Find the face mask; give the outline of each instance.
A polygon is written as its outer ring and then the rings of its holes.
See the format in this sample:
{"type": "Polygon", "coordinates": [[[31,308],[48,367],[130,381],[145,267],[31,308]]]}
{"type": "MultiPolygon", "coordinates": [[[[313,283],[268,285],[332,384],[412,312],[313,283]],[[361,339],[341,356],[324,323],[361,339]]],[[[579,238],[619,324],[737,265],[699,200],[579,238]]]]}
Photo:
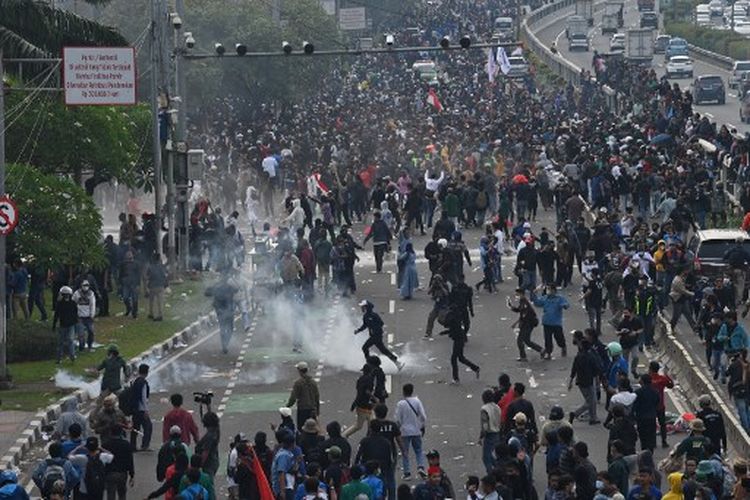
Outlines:
{"type": "Polygon", "coordinates": [[[601,480],[597,480],[596,483],[596,488],[597,490],[601,490],[604,486],[603,482],[601,480]]]}

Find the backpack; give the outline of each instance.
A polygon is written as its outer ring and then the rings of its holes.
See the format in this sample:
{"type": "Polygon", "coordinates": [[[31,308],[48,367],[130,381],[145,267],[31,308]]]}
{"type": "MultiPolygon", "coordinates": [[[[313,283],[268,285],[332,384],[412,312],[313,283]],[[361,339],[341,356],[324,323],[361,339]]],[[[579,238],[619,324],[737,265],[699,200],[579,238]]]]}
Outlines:
{"type": "Polygon", "coordinates": [[[125,386],[118,395],[118,406],[125,416],[132,416],[134,412],[133,395],[132,386],[125,386]]]}
{"type": "Polygon", "coordinates": [[[483,210],[487,207],[488,201],[486,192],[482,190],[478,194],[476,198],[476,206],[479,210],[483,210]]]}
{"type": "Polygon", "coordinates": [[[49,498],[58,483],[62,483],[63,489],[66,489],[65,485],[66,479],[66,474],[63,466],[49,459],[47,461],[47,466],[43,474],[41,492],[43,498],[49,498]]]}
{"type": "Polygon", "coordinates": [[[94,495],[102,493],[105,489],[106,484],[105,477],[105,465],[97,454],[96,456],[89,456],[86,465],[84,478],[86,489],[89,495],[94,495]]]}

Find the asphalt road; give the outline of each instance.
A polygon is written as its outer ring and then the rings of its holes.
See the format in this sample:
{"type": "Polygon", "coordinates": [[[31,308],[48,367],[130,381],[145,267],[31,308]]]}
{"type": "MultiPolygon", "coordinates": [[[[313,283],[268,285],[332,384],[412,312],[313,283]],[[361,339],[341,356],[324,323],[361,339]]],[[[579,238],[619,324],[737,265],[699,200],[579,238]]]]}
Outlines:
{"type": "MultiPolygon", "coordinates": [[[[394,407],[403,383],[413,382],[429,416],[424,448],[440,450],[444,466],[457,486],[462,485],[466,474],[482,474],[481,447],[477,444],[482,390],[496,384],[498,373],[505,372],[528,386],[528,397],[535,405],[540,427],[553,404],[561,404],[567,412],[581,405],[579,391],[567,392],[567,378],[575,349],[570,348],[571,357],[542,361],[533,352],[525,365],[514,360],[518,356],[511,324],[516,316],[505,306],[505,298],[516,288],[515,276],[501,284],[497,294],[478,293],[466,356],[482,367],[479,381],[461,366],[461,386],[450,385],[450,340],[441,336],[432,341],[421,340],[431,302],[424,291],[418,291],[412,301],[400,301],[395,284],[395,257],[391,255],[382,274],[376,274],[369,244],[357,268],[357,297],[326,302],[320,297],[304,311],[272,298],[265,313],[256,317],[249,332],[236,332],[228,356],[220,353],[218,334],[211,332],[170,359],[162,360],[149,377],[152,388],[151,413],[154,419],[154,450],[161,444],[161,418],[168,409],[168,395],[179,391],[187,397],[195,391],[214,391],[216,410],[220,413],[223,448],[220,454],[224,463],[230,437],[241,431],[253,436],[258,429],[270,432],[270,424],[279,420],[277,410],[285,404],[296,373],[295,362],[307,360],[315,377],[320,381],[323,425],[334,419],[347,426],[355,421],[348,409],[355,395],[354,384],[364,359],[360,349],[365,333],[355,337],[352,332],[361,318],[355,301],[366,298],[372,301],[385,320],[389,344],[407,365],[401,373],[385,358],[382,358],[392,395],[388,407],[394,407]],[[301,333],[305,346],[303,354],[292,353],[291,344],[294,332],[301,333]]],[[[589,443],[594,463],[602,469],[606,463],[606,429],[581,422],[575,424],[576,437],[589,443]]],[[[156,452],[137,454],[135,496],[143,498],[158,486],[155,479],[156,452]]],[[[573,285],[564,292],[572,304],[565,318],[565,331],[587,327],[585,313],[578,301],[580,277],[576,276],[573,285]]],[[[470,270],[466,265],[467,282],[473,284],[481,279],[475,250],[470,270]]],[[[464,230],[464,239],[472,250],[478,248],[480,229],[464,230]]],[[[537,231],[544,225],[552,227],[552,213],[543,213],[533,227],[537,231]]],[[[426,285],[430,274],[423,259],[418,263],[420,283],[426,285]]],[[[536,483],[541,493],[546,482],[542,467],[536,467],[536,483]]],[[[514,257],[503,258],[503,273],[509,277],[514,257]]],[[[675,395],[669,403],[672,411],[683,409],[683,405],[675,395]]],[[[417,236],[414,247],[421,253],[428,239],[417,236]]],[[[224,465],[217,476],[217,485],[225,490],[224,465]]],[[[612,328],[605,326],[605,341],[614,340],[612,328]]],[[[361,431],[350,438],[353,445],[365,434],[361,431]]],[[[535,329],[534,340],[542,342],[541,328],[535,329]]],[[[361,242],[361,225],[354,232],[361,242]]],[[[657,458],[663,456],[664,450],[658,450],[657,458]]]]}
{"type": "MultiPolygon", "coordinates": [[[[602,10],[595,11],[594,18],[594,26],[590,32],[591,42],[591,48],[590,52],[578,51],[569,52],[564,32],[566,25],[566,20],[572,13],[572,9],[562,10],[551,24],[546,24],[542,21],[539,25],[541,29],[535,31],[540,40],[548,47],[554,42],[561,56],[581,68],[591,69],[593,54],[594,49],[604,53],[610,52],[609,45],[611,34],[601,34],[602,10]]],[[[739,102],[736,89],[728,89],[729,71],[697,59],[693,61],[695,77],[702,75],[720,75],[724,81],[727,92],[726,104],[722,105],[714,104],[704,104],[693,107],[696,111],[707,116],[718,125],[726,124],[742,133],[750,130],[750,124],[743,124],[739,119],[739,102]]],[[[640,17],[635,0],[626,0],[624,6],[624,27],[617,32],[623,33],[629,27],[639,27],[640,17]]],[[[663,54],[655,54],[652,64],[659,76],[664,74],[666,64],[663,54]]],[[[683,88],[692,84],[692,79],[671,79],[670,82],[677,83],[683,88]]],[[[663,33],[663,27],[661,17],[659,33],[663,33]]]]}

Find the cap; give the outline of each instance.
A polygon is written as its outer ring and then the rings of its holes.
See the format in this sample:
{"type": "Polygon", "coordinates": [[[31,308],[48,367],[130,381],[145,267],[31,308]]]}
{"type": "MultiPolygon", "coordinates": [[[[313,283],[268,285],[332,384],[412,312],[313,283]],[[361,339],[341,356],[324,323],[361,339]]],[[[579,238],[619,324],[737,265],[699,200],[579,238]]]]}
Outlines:
{"type": "Polygon", "coordinates": [[[177,425],[172,425],[169,430],[169,434],[172,436],[177,436],[182,434],[182,432],[181,428],[177,425]]]}
{"type": "Polygon", "coordinates": [[[368,302],[367,300],[363,300],[358,303],[358,304],[360,307],[364,307],[367,306],[368,302]]]}
{"type": "Polygon", "coordinates": [[[440,454],[437,450],[433,449],[434,450],[431,450],[426,453],[426,457],[429,458],[433,457],[434,458],[440,458],[440,454]]]}
{"type": "Polygon", "coordinates": [[[308,370],[308,363],[304,361],[299,361],[295,366],[296,369],[304,371],[308,370]]]}
{"type": "Polygon", "coordinates": [[[564,411],[562,407],[558,405],[556,405],[551,408],[549,416],[550,421],[551,420],[562,420],[564,417],[564,411]]]}
{"type": "Polygon", "coordinates": [[[342,451],[340,447],[334,445],[330,447],[325,450],[327,454],[334,458],[338,458],[342,456],[342,451]]]}
{"type": "Polygon", "coordinates": [[[303,427],[302,425],[301,431],[308,433],[315,433],[315,434],[319,433],[319,429],[317,423],[314,418],[310,418],[305,421],[303,427]]]}
{"type": "Polygon", "coordinates": [[[113,343],[110,343],[107,348],[107,352],[115,352],[119,353],[119,347],[117,344],[113,343]]]}
{"type": "Polygon", "coordinates": [[[292,412],[291,408],[286,407],[282,407],[280,408],[279,409],[279,413],[284,417],[291,417],[292,413],[292,412]]]}
{"type": "Polygon", "coordinates": [[[702,407],[710,406],[711,402],[711,397],[706,394],[702,394],[698,399],[699,406],[702,407]]]}

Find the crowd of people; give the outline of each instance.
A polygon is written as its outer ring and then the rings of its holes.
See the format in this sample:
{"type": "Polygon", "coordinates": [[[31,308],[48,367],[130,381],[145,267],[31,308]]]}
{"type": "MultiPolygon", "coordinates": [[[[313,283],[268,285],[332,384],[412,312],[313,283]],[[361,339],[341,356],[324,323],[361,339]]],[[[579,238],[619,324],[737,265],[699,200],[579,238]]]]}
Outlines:
{"type": "MultiPolygon", "coordinates": [[[[327,83],[301,105],[257,104],[248,99],[227,98],[206,112],[214,116],[191,133],[210,153],[202,195],[191,214],[190,251],[192,269],[222,272],[220,282],[208,290],[220,321],[223,352],[228,352],[237,307],[247,321],[245,287],[230,272],[243,265],[246,249],[236,221],[242,217],[268,252],[269,272],[277,276],[283,291],[301,302],[355,294],[358,253],[371,243],[376,272],[382,271],[386,254],[396,251],[398,296],[407,301],[423,288],[434,304],[425,324],[425,339],[432,340],[436,321],[451,341],[451,380],[459,384],[459,361],[479,376],[481,368],[465,356],[475,293],[496,294],[500,282],[518,280],[506,305],[516,314],[518,363],[529,363],[528,348],[550,361],[556,346],[561,357],[571,356],[569,387],[577,386],[583,399],[580,408],[553,407],[542,426],[524,383],[502,374],[496,386],[481,393],[480,421],[483,470],[459,486],[449,479],[438,451],[422,449],[430,405],[419,398],[412,383],[401,386],[402,398],[390,409],[380,357],[369,352],[373,346],[402,369],[402,363],[383,341],[383,321],[368,300],[362,300],[365,362],[356,383],[353,426],[321,421],[319,389],[304,362],[296,365],[299,377],[274,429],[274,445],[263,432],[235,435],[230,450],[220,450],[218,416],[210,410],[202,416],[203,438],[176,393],[171,399],[174,409],[165,417],[156,478],[163,483],[148,498],[214,499],[220,453],[227,452],[228,495],[240,499],[439,500],[465,494],[471,499],[738,499],[750,497],[750,473],[746,459],[729,463],[726,424],[711,397],[702,395],[684,440],[668,443],[665,391],[675,384],[653,351],[660,313],[676,328],[703,340],[712,376],[726,386],[744,430],[750,431],[750,341],[738,316],[746,314],[745,270],[750,260],[742,239],[723,256],[728,271],[710,283],[703,279],[688,239],[696,230],[730,224],[733,209],[718,173],[724,158],[730,158],[732,180],[747,185],[747,141],[694,112],[690,93],[649,71],[610,65],[605,80],[622,93],[617,112],[606,107],[602,87],[588,80],[579,88],[529,79],[517,83],[492,73],[484,51],[439,53],[441,85],[432,91],[442,104],[427,103],[428,85],[410,70],[414,55],[363,55],[336,69],[327,83]],[[576,438],[574,426],[581,419],[606,431],[606,463],[592,463],[589,444],[576,438]],[[588,322],[566,337],[566,312],[577,299],[585,307],[588,322]],[[424,234],[429,276],[419,276],[415,240],[424,234]],[[483,279],[467,284],[471,252],[476,247],[483,279]],[[359,243],[348,231],[353,222],[365,222],[367,236],[359,243]],[[653,459],[658,440],[672,451],[660,466],[653,459]],[[543,346],[532,340],[541,325],[543,346]],[[539,225],[548,210],[555,220],[539,225]],[[351,438],[361,430],[366,435],[355,444],[351,438]],[[401,485],[396,479],[400,453],[401,485]],[[223,132],[208,127],[223,122],[223,132]]],[[[102,367],[108,386],[89,422],[73,408],[33,479],[45,498],[124,498],[128,480],[133,481],[133,451],[150,448],[147,365],[123,398],[124,363],[113,345],[102,367]]],[[[503,2],[487,0],[477,9],[460,0],[424,3],[414,15],[389,26],[399,39],[433,45],[444,35],[472,34],[477,40],[491,36],[493,18],[513,10],[503,2]]],[[[159,274],[151,277],[155,238],[138,238],[136,221],[123,217],[119,245],[108,239],[110,270],[132,317],[138,315],[138,289],[145,272],[150,287],[164,288],[159,274]]],[[[60,286],[55,315],[62,326],[60,355],[76,356],[66,329],[77,328],[93,343],[95,304],[91,277],[74,286],[60,286]]],[[[739,197],[743,212],[750,212],[750,194],[739,197]]]]}

